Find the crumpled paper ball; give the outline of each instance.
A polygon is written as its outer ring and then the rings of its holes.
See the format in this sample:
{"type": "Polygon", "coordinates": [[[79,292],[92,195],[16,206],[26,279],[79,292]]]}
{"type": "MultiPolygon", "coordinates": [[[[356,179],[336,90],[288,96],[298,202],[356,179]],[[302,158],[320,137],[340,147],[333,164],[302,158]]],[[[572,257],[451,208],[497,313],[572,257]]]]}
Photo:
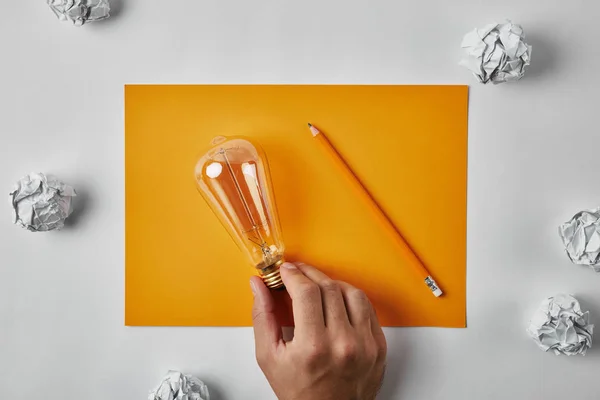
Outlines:
{"type": "Polygon", "coordinates": [[[190,375],[185,375],[180,372],[171,370],[163,379],[159,386],[149,394],[148,400],[210,400],[210,397],[207,386],[198,378],[190,375]]]}
{"type": "Polygon", "coordinates": [[[14,223],[34,232],[57,230],[62,229],[66,220],[72,212],[72,198],[77,195],[74,189],[54,177],[45,175],[41,173],[31,173],[18,181],[9,195],[14,213],[14,223]]]}
{"type": "Polygon", "coordinates": [[[519,80],[524,76],[526,66],[530,65],[532,47],[524,42],[525,35],[521,26],[508,21],[502,24],[492,23],[481,29],[475,29],[464,36],[461,47],[465,50],[466,56],[459,64],[469,69],[480,82],[484,84],[491,82],[495,84],[519,80]]]}
{"type": "Polygon", "coordinates": [[[575,214],[571,220],[559,226],[559,234],[563,242],[567,254],[573,263],[588,266],[600,273],[600,208],[590,210],[585,210],[575,214]]]}
{"type": "Polygon", "coordinates": [[[61,21],[71,21],[75,26],[80,26],[88,22],[93,22],[108,18],[110,15],[110,5],[108,0],[46,0],[51,9],[61,21]]]}
{"type": "Polygon", "coordinates": [[[589,311],[582,313],[579,302],[572,296],[564,293],[545,299],[531,320],[527,331],[539,347],[544,351],[553,350],[556,355],[564,354],[569,355],[585,354],[592,345],[592,338],[594,325],[589,323],[589,311]]]}

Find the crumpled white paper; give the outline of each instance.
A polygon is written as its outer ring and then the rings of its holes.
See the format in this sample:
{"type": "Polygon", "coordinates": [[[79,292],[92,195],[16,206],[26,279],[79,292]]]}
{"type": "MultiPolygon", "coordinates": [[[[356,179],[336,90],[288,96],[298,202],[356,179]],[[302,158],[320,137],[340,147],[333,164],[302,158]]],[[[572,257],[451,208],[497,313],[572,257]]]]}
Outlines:
{"type": "Polygon", "coordinates": [[[582,313],[579,302],[572,296],[564,293],[545,299],[531,320],[527,331],[541,349],[545,351],[553,350],[556,355],[564,354],[569,355],[585,354],[592,345],[592,338],[594,325],[589,323],[589,312],[582,313]]]}
{"type": "Polygon", "coordinates": [[[559,226],[559,234],[563,242],[567,254],[573,263],[581,265],[589,266],[597,272],[600,272],[600,208],[585,210],[575,214],[571,220],[559,226]]]}
{"type": "Polygon", "coordinates": [[[185,375],[177,371],[169,371],[159,386],[149,394],[148,400],[210,400],[210,397],[207,386],[198,378],[190,375],[185,375]]]}
{"type": "Polygon", "coordinates": [[[108,0],[46,0],[51,9],[61,21],[69,21],[78,26],[84,25],[84,23],[97,21],[108,18],[110,15],[110,5],[108,0]]]}
{"type": "Polygon", "coordinates": [[[18,181],[10,193],[10,198],[14,213],[14,223],[34,232],[56,230],[64,227],[64,223],[67,218],[72,212],[72,197],[76,196],[75,190],[52,176],[47,176],[41,173],[31,173],[18,181]]]}
{"type": "Polygon", "coordinates": [[[466,51],[466,57],[460,61],[460,65],[464,66],[469,69],[480,82],[486,84],[490,81],[495,84],[520,80],[524,74],[526,68],[530,63],[532,47],[524,42],[525,35],[521,26],[508,21],[502,24],[492,23],[481,29],[475,29],[464,36],[461,46],[466,51]]]}

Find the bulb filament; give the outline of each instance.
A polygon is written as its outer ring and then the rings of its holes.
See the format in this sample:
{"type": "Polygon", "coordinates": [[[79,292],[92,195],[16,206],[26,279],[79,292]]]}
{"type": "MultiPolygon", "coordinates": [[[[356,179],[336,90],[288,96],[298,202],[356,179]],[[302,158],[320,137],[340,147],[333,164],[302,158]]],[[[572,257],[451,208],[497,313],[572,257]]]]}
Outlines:
{"type": "Polygon", "coordinates": [[[227,169],[232,178],[233,183],[242,203],[245,212],[252,227],[250,230],[245,232],[248,240],[256,245],[260,248],[264,258],[265,263],[269,265],[275,262],[271,250],[262,235],[259,229],[262,225],[257,223],[252,214],[248,203],[243,194],[243,192],[226,153],[225,149],[221,148],[218,153],[223,156],[227,169]]]}

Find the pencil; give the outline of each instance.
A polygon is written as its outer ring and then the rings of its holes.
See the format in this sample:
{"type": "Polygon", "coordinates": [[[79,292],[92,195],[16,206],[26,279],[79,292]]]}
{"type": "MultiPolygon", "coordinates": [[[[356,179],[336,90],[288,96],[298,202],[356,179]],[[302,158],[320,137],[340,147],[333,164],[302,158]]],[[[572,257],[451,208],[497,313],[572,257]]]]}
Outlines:
{"type": "Polygon", "coordinates": [[[308,125],[313,136],[321,145],[334,164],[338,166],[340,170],[351,183],[357,195],[361,197],[378,218],[386,232],[393,238],[396,245],[401,254],[436,297],[441,296],[443,292],[439,287],[422,262],[411,248],[404,238],[399,230],[363,184],[347,163],[323,133],[319,131],[316,127],[309,123],[308,125]]]}

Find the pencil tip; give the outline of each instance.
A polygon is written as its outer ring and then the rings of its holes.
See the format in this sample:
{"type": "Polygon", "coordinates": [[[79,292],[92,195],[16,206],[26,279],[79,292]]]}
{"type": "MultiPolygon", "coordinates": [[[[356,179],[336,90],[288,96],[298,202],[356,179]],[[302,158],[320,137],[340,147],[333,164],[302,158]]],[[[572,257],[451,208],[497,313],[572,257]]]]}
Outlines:
{"type": "Polygon", "coordinates": [[[311,128],[312,126],[312,124],[310,123],[308,123],[308,127],[311,128]]]}

